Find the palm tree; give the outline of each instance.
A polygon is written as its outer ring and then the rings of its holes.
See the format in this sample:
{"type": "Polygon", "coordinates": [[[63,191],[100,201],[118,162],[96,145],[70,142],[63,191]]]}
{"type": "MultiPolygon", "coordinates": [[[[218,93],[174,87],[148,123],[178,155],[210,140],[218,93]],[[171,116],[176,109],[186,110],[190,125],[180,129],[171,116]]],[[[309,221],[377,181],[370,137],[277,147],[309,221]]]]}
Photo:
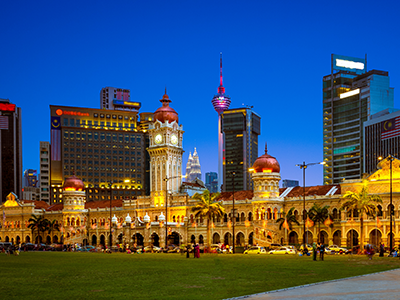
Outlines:
{"type": "MultiPolygon", "coordinates": [[[[292,229],[292,223],[294,223],[298,225],[300,225],[300,224],[296,218],[296,217],[293,212],[295,208],[293,207],[289,209],[289,210],[287,213],[283,212],[281,217],[275,221],[277,222],[275,223],[280,223],[279,226],[280,231],[282,228],[283,227],[288,230],[291,231],[292,229]]],[[[287,242],[287,233],[285,230],[285,244],[289,244],[287,242]]]]}
{"type": "Polygon", "coordinates": [[[360,251],[364,250],[364,228],[363,230],[364,212],[368,216],[374,216],[377,210],[376,203],[382,203],[381,196],[373,194],[371,196],[368,192],[368,187],[364,184],[360,192],[347,191],[343,197],[341,198],[345,200],[341,205],[341,209],[345,209],[351,211],[355,211],[359,212],[360,218],[360,251]]]}
{"type": "Polygon", "coordinates": [[[330,207],[326,205],[324,206],[323,207],[318,204],[314,203],[314,204],[308,213],[309,218],[315,223],[318,223],[318,244],[320,241],[320,229],[321,223],[323,223],[330,215],[328,210],[329,208],[330,207]]]}
{"type": "Polygon", "coordinates": [[[195,212],[195,217],[203,217],[207,218],[207,243],[210,248],[211,242],[211,219],[215,217],[221,217],[224,215],[225,211],[221,204],[214,201],[219,195],[219,193],[210,194],[209,190],[205,190],[202,194],[197,193],[193,195],[193,199],[199,200],[199,202],[192,208],[192,212],[195,212]]]}
{"type": "Polygon", "coordinates": [[[33,235],[34,237],[34,231],[37,230],[38,236],[38,244],[39,242],[40,232],[46,230],[42,228],[44,228],[46,222],[43,220],[45,220],[43,216],[37,216],[32,214],[31,218],[28,220],[29,222],[28,228],[30,228],[32,232],[32,238],[34,242],[33,235]]]}
{"type": "Polygon", "coordinates": [[[59,231],[59,224],[55,222],[57,221],[55,220],[51,221],[48,221],[48,228],[47,228],[49,235],[51,232],[51,242],[53,239],[52,235],[53,231],[54,230],[59,231]]]}

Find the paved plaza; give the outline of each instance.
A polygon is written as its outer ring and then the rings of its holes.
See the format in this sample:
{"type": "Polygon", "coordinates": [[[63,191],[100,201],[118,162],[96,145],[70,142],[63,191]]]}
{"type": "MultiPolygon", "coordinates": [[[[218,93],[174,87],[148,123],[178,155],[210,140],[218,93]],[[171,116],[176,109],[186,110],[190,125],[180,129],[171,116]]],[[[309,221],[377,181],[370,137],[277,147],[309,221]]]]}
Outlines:
{"type": "Polygon", "coordinates": [[[299,300],[312,299],[337,300],[346,299],[400,299],[400,288],[399,284],[400,280],[400,269],[394,270],[343,279],[313,284],[286,289],[235,298],[232,299],[261,300],[284,299],[295,299],[299,300]]]}

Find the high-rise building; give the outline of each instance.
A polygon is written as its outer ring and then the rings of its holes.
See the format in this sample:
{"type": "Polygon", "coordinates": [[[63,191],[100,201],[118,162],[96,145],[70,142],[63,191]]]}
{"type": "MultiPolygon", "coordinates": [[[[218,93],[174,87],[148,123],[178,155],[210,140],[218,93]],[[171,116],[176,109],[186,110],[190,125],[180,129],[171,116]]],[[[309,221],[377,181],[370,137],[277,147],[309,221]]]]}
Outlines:
{"type": "Polygon", "coordinates": [[[286,180],[282,180],[282,188],[286,188],[299,186],[299,181],[295,180],[290,180],[284,179],[286,180]]]}
{"type": "Polygon", "coordinates": [[[210,193],[216,193],[218,190],[218,174],[215,172],[207,172],[205,175],[205,185],[207,189],[208,189],[210,193]]]}
{"type": "Polygon", "coordinates": [[[196,178],[201,180],[202,175],[201,172],[201,168],[199,160],[199,157],[196,148],[195,149],[192,157],[191,153],[190,152],[186,168],[186,182],[191,182],[196,179],[196,178]]]}
{"type": "Polygon", "coordinates": [[[29,169],[28,169],[24,171],[23,186],[24,187],[37,187],[37,170],[29,169]]]}
{"type": "Polygon", "coordinates": [[[101,89],[100,96],[100,105],[101,109],[114,110],[120,110],[133,111],[138,112],[141,106],[141,102],[134,102],[130,100],[130,89],[123,89],[111,87],[106,87],[101,89]]]}
{"type": "Polygon", "coordinates": [[[390,86],[388,72],[373,70],[366,72],[366,59],[335,55],[331,55],[332,65],[331,74],[323,77],[323,150],[325,163],[324,168],[324,184],[336,184],[345,179],[356,179],[362,177],[363,167],[363,123],[369,119],[371,115],[387,108],[393,108],[394,99],[393,90],[390,86]]]}
{"type": "Polygon", "coordinates": [[[377,167],[379,157],[385,158],[391,155],[396,157],[400,157],[400,110],[387,109],[371,116],[370,120],[364,122],[364,164],[364,173],[371,173],[375,171],[377,167]]]}
{"type": "Polygon", "coordinates": [[[218,88],[218,93],[213,97],[212,102],[214,108],[218,114],[218,191],[220,191],[224,179],[223,172],[223,159],[224,155],[223,153],[224,143],[224,134],[222,128],[222,118],[221,114],[229,108],[231,101],[229,96],[225,94],[225,89],[223,85],[222,66],[222,53],[220,53],[220,84],[218,88]]]}
{"type": "Polygon", "coordinates": [[[50,143],[46,141],[40,141],[40,172],[39,176],[40,192],[40,200],[49,203],[50,201],[50,143]]]}
{"type": "Polygon", "coordinates": [[[21,109],[14,104],[10,103],[9,99],[0,99],[0,159],[1,157],[0,166],[0,197],[1,195],[0,203],[5,202],[8,194],[15,193],[18,197],[22,197],[22,145],[21,122],[21,109]]]}
{"type": "Polygon", "coordinates": [[[74,174],[82,179],[85,185],[88,198],[88,201],[109,199],[111,183],[112,187],[112,194],[114,199],[124,199],[149,194],[150,190],[149,183],[149,163],[147,157],[148,136],[147,131],[142,129],[138,117],[138,112],[134,111],[96,109],[75,107],[57,106],[51,105],[51,173],[50,181],[51,187],[51,203],[61,202],[62,183],[65,178],[74,174]]]}
{"type": "Polygon", "coordinates": [[[260,122],[261,118],[257,113],[252,110],[252,107],[245,107],[247,108],[230,109],[222,112],[222,131],[224,134],[224,147],[223,174],[224,178],[223,191],[233,191],[233,183],[235,186],[235,190],[248,190],[252,189],[251,174],[247,171],[258,157],[258,137],[260,134],[260,122]],[[235,172],[234,184],[232,178],[232,172],[235,172]]]}

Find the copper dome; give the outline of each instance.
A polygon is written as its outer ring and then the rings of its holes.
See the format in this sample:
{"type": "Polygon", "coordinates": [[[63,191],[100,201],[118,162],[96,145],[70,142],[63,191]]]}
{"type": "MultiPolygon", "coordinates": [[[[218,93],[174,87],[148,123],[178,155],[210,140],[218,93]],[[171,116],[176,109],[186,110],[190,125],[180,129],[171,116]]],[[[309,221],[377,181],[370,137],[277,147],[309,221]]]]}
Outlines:
{"type": "Polygon", "coordinates": [[[69,189],[75,189],[76,191],[80,191],[84,190],[85,187],[81,179],[80,179],[74,175],[65,180],[63,187],[64,190],[69,189]]]}
{"type": "Polygon", "coordinates": [[[253,165],[254,172],[274,172],[279,173],[280,171],[280,166],[276,158],[267,154],[267,145],[265,145],[265,154],[256,159],[256,160],[253,165]]]}
{"type": "Polygon", "coordinates": [[[171,101],[165,91],[163,98],[159,101],[162,102],[163,106],[157,109],[154,114],[154,120],[158,120],[163,123],[167,120],[170,124],[171,123],[175,120],[178,124],[178,113],[168,105],[171,101]]]}

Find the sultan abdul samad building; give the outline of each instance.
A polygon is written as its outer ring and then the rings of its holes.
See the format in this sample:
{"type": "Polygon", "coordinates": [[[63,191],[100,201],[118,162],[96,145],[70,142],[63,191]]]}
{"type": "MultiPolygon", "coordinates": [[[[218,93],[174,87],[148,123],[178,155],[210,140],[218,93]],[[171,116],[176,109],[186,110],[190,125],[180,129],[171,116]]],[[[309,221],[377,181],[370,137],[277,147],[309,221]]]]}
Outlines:
{"type": "MultiPolygon", "coordinates": [[[[150,196],[141,196],[127,200],[112,200],[110,213],[110,200],[94,201],[86,202],[84,183],[75,176],[65,179],[62,190],[63,203],[57,203],[50,206],[42,201],[19,200],[13,192],[8,195],[7,200],[1,208],[3,212],[3,225],[0,233],[1,241],[24,242],[36,242],[38,239],[47,243],[86,243],[94,245],[108,244],[111,231],[113,244],[120,242],[142,245],[165,245],[166,234],[169,243],[184,244],[197,242],[201,244],[207,242],[207,233],[206,220],[194,218],[191,208],[198,202],[190,198],[187,193],[183,193],[181,177],[182,172],[183,136],[183,127],[179,123],[178,114],[169,105],[171,101],[166,93],[161,101],[163,105],[154,114],[154,121],[149,127],[150,144],[147,150],[150,156],[150,196]],[[41,216],[59,225],[61,229],[37,233],[28,229],[28,220],[32,215],[41,216]]],[[[223,206],[226,212],[224,216],[213,220],[211,232],[213,243],[232,244],[232,221],[235,222],[235,241],[237,245],[284,243],[287,236],[289,244],[301,244],[303,240],[303,225],[302,221],[303,201],[303,187],[279,188],[280,174],[280,166],[276,158],[268,154],[265,148],[265,154],[258,158],[253,165],[252,179],[254,184],[254,190],[240,191],[232,192],[222,193],[218,200],[223,206]],[[292,230],[280,229],[276,221],[282,214],[292,208],[301,226],[294,225],[292,230]],[[236,213],[235,220],[231,219],[234,200],[236,213]]],[[[384,202],[378,206],[378,219],[365,217],[364,222],[365,242],[376,244],[382,241],[387,245],[389,232],[390,163],[387,159],[378,164],[378,170],[363,179],[347,181],[337,185],[330,185],[306,187],[305,194],[306,210],[310,209],[315,202],[321,206],[328,205],[333,220],[329,226],[321,224],[321,240],[326,244],[335,244],[343,246],[358,244],[360,229],[359,215],[352,216],[348,213],[340,210],[341,198],[346,191],[360,191],[364,183],[368,184],[370,194],[379,194],[384,202]]],[[[392,164],[393,175],[394,233],[394,243],[399,244],[400,161],[394,160],[392,164]]],[[[317,226],[307,227],[308,242],[317,241],[317,226]]]]}

